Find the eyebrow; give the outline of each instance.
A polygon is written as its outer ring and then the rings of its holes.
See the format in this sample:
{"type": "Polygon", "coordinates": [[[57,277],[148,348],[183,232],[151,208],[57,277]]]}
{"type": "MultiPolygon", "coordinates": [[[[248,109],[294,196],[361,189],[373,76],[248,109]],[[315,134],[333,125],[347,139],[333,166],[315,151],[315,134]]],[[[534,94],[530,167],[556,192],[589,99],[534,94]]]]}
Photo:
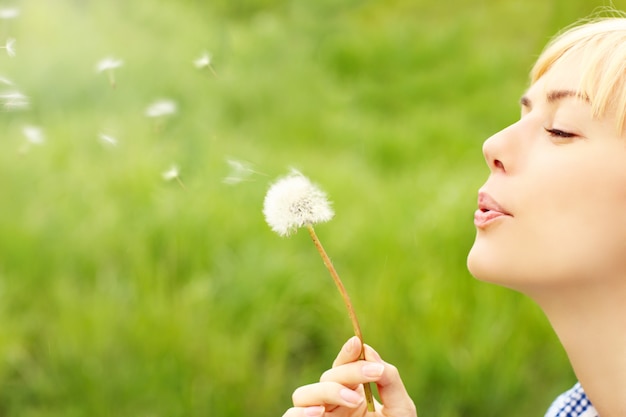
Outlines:
{"type": "MultiPolygon", "coordinates": [[[[547,102],[551,104],[563,99],[572,97],[577,98],[587,103],[591,102],[589,98],[586,94],[573,90],[550,90],[546,95],[547,102]]],[[[532,107],[532,101],[526,96],[522,96],[520,100],[520,104],[525,107],[532,107]]]]}

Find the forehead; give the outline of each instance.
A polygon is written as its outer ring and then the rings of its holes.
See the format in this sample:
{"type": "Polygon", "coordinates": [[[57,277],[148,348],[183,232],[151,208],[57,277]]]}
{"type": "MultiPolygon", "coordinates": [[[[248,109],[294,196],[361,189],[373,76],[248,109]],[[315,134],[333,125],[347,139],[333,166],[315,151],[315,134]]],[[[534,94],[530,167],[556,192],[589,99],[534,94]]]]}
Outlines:
{"type": "Polygon", "coordinates": [[[589,92],[581,90],[582,82],[582,58],[578,52],[577,54],[569,54],[559,59],[533,84],[532,84],[525,95],[532,96],[540,95],[544,96],[551,91],[573,91],[583,97],[589,97],[589,92]]]}

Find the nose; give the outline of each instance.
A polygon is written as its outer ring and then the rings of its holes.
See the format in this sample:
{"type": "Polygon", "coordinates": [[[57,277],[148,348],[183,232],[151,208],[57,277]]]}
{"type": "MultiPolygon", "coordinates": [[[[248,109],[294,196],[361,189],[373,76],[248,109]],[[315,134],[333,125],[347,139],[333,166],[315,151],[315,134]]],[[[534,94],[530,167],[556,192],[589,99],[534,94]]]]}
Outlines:
{"type": "Polygon", "coordinates": [[[498,158],[496,134],[487,139],[483,144],[483,154],[489,168],[493,172],[506,172],[503,162],[498,158]]]}
{"type": "Polygon", "coordinates": [[[489,137],[483,144],[482,151],[488,166],[492,173],[508,173],[513,167],[516,143],[515,138],[515,126],[518,124],[514,124],[489,137]]]}

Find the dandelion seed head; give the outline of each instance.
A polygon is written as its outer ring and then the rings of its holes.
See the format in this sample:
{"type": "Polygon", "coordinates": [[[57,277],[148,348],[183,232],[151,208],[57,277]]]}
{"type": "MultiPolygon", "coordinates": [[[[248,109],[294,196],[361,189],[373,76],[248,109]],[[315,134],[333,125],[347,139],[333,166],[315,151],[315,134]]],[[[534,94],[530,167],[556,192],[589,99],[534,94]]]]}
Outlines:
{"type": "Polygon", "coordinates": [[[174,114],[177,112],[177,104],[172,100],[166,99],[162,99],[156,101],[149,105],[145,112],[146,117],[155,118],[162,117],[174,114]]]}
{"type": "Polygon", "coordinates": [[[120,67],[123,65],[123,61],[112,57],[106,57],[98,62],[96,65],[96,71],[98,72],[102,72],[115,69],[120,67]]]}
{"type": "Polygon", "coordinates": [[[281,236],[287,236],[294,232],[301,227],[329,221],[335,215],[325,193],[297,170],[292,170],[288,175],[276,181],[269,189],[265,197],[263,211],[266,221],[272,230],[281,236]]]}
{"type": "Polygon", "coordinates": [[[21,11],[17,8],[5,7],[7,8],[0,8],[0,20],[6,20],[13,19],[19,16],[20,12],[21,11]]]}

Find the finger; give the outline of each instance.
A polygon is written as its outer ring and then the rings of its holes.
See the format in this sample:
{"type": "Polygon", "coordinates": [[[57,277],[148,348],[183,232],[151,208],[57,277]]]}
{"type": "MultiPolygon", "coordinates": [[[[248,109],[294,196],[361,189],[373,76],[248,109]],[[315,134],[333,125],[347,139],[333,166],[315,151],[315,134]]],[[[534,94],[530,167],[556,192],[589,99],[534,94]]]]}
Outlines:
{"type": "Polygon", "coordinates": [[[355,336],[353,336],[345,343],[333,363],[333,367],[344,364],[356,361],[358,359],[361,352],[362,344],[359,338],[355,336]]]}
{"type": "Polygon", "coordinates": [[[374,349],[365,344],[365,356],[366,360],[378,363],[383,364],[384,370],[377,380],[377,385],[380,398],[384,408],[385,415],[392,415],[398,417],[416,417],[416,408],[403,383],[396,367],[383,361],[380,356],[374,349]]]}
{"type": "Polygon", "coordinates": [[[353,389],[358,385],[364,383],[378,381],[385,369],[385,364],[382,362],[375,362],[359,360],[358,361],[336,366],[324,372],[320,378],[320,382],[336,382],[353,389]]]}
{"type": "Polygon", "coordinates": [[[310,407],[293,407],[287,410],[283,416],[284,417],[322,417],[325,412],[325,408],[322,406],[312,406],[310,407]]]}
{"type": "Polygon", "coordinates": [[[342,406],[351,408],[355,408],[364,402],[364,398],[361,393],[348,388],[343,385],[336,382],[328,381],[302,386],[295,390],[292,396],[294,406],[299,407],[308,407],[322,405],[330,406],[326,408],[333,408],[337,406],[342,406]]]}

